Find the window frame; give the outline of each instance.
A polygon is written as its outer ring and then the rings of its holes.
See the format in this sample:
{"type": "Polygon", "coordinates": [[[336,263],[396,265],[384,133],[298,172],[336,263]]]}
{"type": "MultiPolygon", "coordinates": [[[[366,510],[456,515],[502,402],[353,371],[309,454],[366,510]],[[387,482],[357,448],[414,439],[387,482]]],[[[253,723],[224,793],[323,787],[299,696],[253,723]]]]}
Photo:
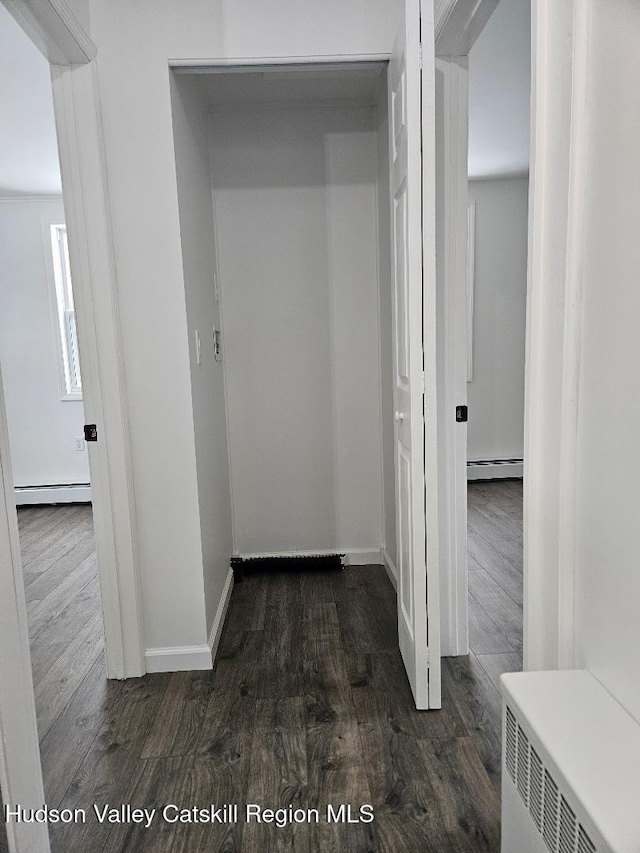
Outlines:
{"type": "Polygon", "coordinates": [[[42,218],[43,239],[51,306],[52,325],[55,340],[57,368],[60,396],[61,401],[82,401],[83,397],[77,341],[77,324],[69,265],[68,248],[66,241],[66,225],[62,216],[51,216],[42,218]],[[60,237],[61,233],[65,234],[64,247],[64,257],[61,256],[62,243],[60,237]],[[73,329],[69,326],[72,317],[73,329]],[[79,384],[75,383],[78,376],[79,384]]]}

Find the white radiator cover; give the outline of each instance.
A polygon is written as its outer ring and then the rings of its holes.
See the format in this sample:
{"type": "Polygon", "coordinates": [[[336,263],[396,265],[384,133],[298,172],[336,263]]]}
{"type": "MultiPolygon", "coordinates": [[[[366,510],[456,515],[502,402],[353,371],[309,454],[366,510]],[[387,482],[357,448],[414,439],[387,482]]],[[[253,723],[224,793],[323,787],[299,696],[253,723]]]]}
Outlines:
{"type": "Polygon", "coordinates": [[[640,853],[640,727],[591,674],[585,671],[509,674],[502,677],[503,711],[502,853],[640,853]]]}

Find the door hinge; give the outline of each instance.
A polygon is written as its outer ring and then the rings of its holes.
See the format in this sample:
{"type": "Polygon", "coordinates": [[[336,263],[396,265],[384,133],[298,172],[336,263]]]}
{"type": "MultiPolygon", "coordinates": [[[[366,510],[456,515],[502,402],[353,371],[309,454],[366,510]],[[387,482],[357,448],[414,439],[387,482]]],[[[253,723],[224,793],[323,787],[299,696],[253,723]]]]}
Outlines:
{"type": "Polygon", "coordinates": [[[98,438],[97,433],[97,424],[84,424],[84,438],[86,442],[97,442],[98,438]]]}
{"type": "Polygon", "coordinates": [[[426,666],[428,670],[430,667],[431,659],[431,655],[430,650],[428,647],[426,650],[426,666]]]}
{"type": "Polygon", "coordinates": [[[422,392],[424,396],[426,393],[426,376],[425,371],[422,371],[422,392]]]}
{"type": "Polygon", "coordinates": [[[460,423],[468,421],[468,409],[467,405],[457,405],[456,408],[456,422],[460,423]]]}
{"type": "Polygon", "coordinates": [[[419,66],[421,70],[423,67],[423,47],[421,42],[419,45],[419,66]]]}

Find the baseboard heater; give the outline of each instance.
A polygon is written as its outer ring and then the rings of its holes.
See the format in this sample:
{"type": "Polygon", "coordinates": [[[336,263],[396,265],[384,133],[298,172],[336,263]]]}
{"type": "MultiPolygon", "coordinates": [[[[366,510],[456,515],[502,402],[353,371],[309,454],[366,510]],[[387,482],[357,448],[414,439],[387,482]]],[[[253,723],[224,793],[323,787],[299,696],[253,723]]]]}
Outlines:
{"type": "Polygon", "coordinates": [[[467,480],[490,479],[496,479],[519,478],[523,477],[523,458],[498,458],[494,459],[468,460],[467,464],[467,480]]]}
{"type": "Polygon", "coordinates": [[[513,673],[502,677],[503,707],[502,853],[639,853],[640,842],[640,726],[589,672],[585,671],[513,673]]]}
{"type": "Polygon", "coordinates": [[[17,506],[66,503],[91,503],[91,487],[89,483],[71,483],[69,484],[51,484],[20,486],[14,487],[14,493],[17,506]]]}
{"type": "Polygon", "coordinates": [[[233,557],[231,561],[235,582],[241,581],[245,575],[253,573],[265,573],[340,570],[344,568],[344,554],[322,554],[314,555],[305,554],[303,555],[269,556],[241,557],[233,557]]]}

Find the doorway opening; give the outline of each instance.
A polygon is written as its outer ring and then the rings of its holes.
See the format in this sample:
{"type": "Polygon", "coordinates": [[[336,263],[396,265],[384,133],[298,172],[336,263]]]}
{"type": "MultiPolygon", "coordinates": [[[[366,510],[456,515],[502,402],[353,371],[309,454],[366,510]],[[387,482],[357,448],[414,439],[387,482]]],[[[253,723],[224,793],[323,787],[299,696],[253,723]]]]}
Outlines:
{"type": "Polygon", "coordinates": [[[86,710],[77,695],[96,695],[106,687],[105,644],[94,534],[87,446],[84,439],[84,415],[76,323],[54,115],[50,65],[6,10],[0,5],[0,51],[11,133],[3,137],[0,176],[0,254],[4,260],[0,288],[0,354],[23,573],[38,729],[47,802],[57,805],[83,757],[81,743],[65,746],[70,726],[84,717],[86,710]]]}
{"type": "Polygon", "coordinates": [[[523,580],[522,489],[524,433],[525,312],[527,277],[530,50],[530,3],[502,1],[496,8],[469,54],[469,186],[468,300],[469,320],[467,387],[469,418],[467,438],[469,626],[469,647],[496,685],[502,672],[522,670],[523,580]]]}
{"type": "Polygon", "coordinates": [[[422,215],[420,73],[417,46],[407,62],[400,43],[396,62],[363,61],[278,66],[174,68],[170,79],[193,406],[208,624],[214,625],[229,553],[237,560],[340,554],[348,565],[384,565],[393,584],[405,588],[398,597],[399,643],[418,707],[440,707],[438,653],[427,667],[427,643],[439,641],[436,617],[427,642],[427,607],[437,610],[437,595],[427,596],[426,552],[437,548],[435,535],[425,543],[425,447],[423,325],[422,215]],[[429,677],[435,690],[429,705],[429,677]]]}
{"type": "MultiPolygon", "coordinates": [[[[213,565],[232,554],[238,559],[340,554],[347,565],[383,565],[396,585],[396,541],[390,220],[386,61],[322,66],[208,70],[174,69],[171,86],[201,513],[212,526],[210,539],[203,533],[205,551],[213,565]]],[[[205,582],[209,599],[217,602],[214,573],[205,582]]]]}

